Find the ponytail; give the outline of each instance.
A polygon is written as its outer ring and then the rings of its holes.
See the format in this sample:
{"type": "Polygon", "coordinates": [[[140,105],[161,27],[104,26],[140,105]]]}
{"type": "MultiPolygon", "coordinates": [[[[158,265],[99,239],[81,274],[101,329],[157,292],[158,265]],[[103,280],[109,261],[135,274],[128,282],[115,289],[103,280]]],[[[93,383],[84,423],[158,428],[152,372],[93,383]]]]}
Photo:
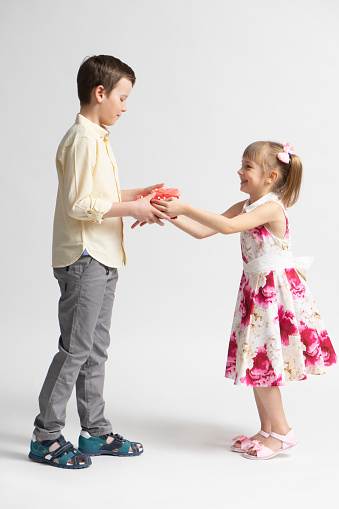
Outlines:
{"type": "Polygon", "coordinates": [[[281,192],[280,197],[281,200],[287,208],[290,207],[296,203],[299,197],[301,187],[303,167],[300,158],[295,154],[290,154],[290,161],[288,165],[284,164],[285,167],[282,173],[282,180],[279,191],[281,192]]]}

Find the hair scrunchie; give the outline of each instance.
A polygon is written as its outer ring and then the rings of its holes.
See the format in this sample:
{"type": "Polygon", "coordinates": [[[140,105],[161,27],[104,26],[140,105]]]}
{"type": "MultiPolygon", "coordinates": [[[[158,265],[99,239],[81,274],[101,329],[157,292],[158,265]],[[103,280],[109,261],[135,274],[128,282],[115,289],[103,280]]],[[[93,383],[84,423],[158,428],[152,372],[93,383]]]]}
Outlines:
{"type": "Polygon", "coordinates": [[[289,164],[290,162],[290,155],[294,153],[294,147],[288,143],[282,143],[283,147],[283,152],[279,152],[277,155],[277,158],[282,162],[286,164],[289,164]]]}

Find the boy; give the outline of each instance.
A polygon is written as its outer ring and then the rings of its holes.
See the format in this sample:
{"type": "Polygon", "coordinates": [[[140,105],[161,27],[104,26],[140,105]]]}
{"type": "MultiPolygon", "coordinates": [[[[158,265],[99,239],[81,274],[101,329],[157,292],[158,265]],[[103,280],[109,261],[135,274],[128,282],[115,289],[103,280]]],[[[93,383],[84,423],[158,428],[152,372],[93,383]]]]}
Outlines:
{"type": "Polygon", "coordinates": [[[162,184],[140,189],[120,191],[118,171],[114,155],[108,142],[109,132],[104,126],[113,126],[126,109],[126,101],[136,80],[133,70],[114,56],[101,55],[87,58],[80,67],[77,78],[79,99],[81,108],[75,123],[64,137],[59,146],[56,159],[59,184],[54,222],[53,243],[53,262],[54,274],[60,286],[59,317],[60,329],[59,350],[51,364],[39,397],[40,412],[35,421],[35,428],[31,443],[30,459],[63,468],[84,468],[92,464],[89,456],[105,454],[119,456],[136,456],[143,452],[142,444],[126,441],[121,435],[113,434],[111,424],[104,416],[103,386],[113,302],[118,275],[117,268],[127,263],[123,243],[123,217],[130,216],[139,221],[163,225],[161,219],[167,219],[166,215],[156,210],[150,203],[154,193],[134,202],[136,194],[147,194],[162,184]],[[63,438],[61,431],[65,424],[66,406],[75,385],[77,404],[82,429],[79,439],[79,451],[63,438]]]}

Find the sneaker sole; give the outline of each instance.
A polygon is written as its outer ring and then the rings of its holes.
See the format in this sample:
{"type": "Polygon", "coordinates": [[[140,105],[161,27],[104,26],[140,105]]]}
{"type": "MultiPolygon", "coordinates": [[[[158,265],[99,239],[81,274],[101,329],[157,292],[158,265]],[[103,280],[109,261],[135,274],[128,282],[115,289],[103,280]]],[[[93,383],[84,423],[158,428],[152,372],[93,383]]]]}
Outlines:
{"type": "Polygon", "coordinates": [[[88,456],[96,456],[107,455],[111,456],[128,457],[137,456],[141,455],[144,451],[143,450],[138,452],[139,453],[119,453],[107,450],[98,450],[90,451],[78,448],[79,451],[84,454],[88,456]]]}
{"type": "Polygon", "coordinates": [[[47,460],[30,452],[28,456],[30,460],[34,461],[34,462],[47,464],[54,467],[68,469],[80,469],[89,467],[92,463],[87,464],[73,465],[74,464],[66,465],[60,464],[55,462],[51,460],[47,460]]]}

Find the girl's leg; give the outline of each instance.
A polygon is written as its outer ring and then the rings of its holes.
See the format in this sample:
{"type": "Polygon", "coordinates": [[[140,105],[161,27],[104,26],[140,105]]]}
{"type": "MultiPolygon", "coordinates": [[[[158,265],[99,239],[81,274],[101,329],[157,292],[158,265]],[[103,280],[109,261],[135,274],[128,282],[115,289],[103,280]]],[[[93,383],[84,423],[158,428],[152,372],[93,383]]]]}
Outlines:
{"type": "MultiPolygon", "coordinates": [[[[261,430],[262,430],[269,434],[271,431],[271,423],[267,413],[258,395],[256,388],[253,388],[254,395],[255,399],[261,424],[261,430]]],[[[262,434],[256,434],[250,437],[251,440],[256,440],[261,441],[263,438],[262,434]]],[[[234,444],[235,447],[241,447],[241,442],[237,440],[234,444]]]]}
{"type": "MultiPolygon", "coordinates": [[[[271,424],[271,431],[281,435],[286,435],[291,429],[288,423],[284,412],[281,395],[279,387],[275,386],[276,387],[259,387],[255,388],[255,392],[264,409],[271,424]]],[[[282,442],[270,436],[268,438],[260,440],[261,443],[274,451],[280,449],[282,445],[282,442]]],[[[256,455],[256,451],[251,450],[247,452],[256,455]]]]}
{"type": "Polygon", "coordinates": [[[257,388],[254,387],[253,390],[256,403],[260,419],[261,425],[261,430],[265,431],[266,433],[270,433],[272,430],[271,422],[269,417],[261,400],[257,391],[257,388]]]}

